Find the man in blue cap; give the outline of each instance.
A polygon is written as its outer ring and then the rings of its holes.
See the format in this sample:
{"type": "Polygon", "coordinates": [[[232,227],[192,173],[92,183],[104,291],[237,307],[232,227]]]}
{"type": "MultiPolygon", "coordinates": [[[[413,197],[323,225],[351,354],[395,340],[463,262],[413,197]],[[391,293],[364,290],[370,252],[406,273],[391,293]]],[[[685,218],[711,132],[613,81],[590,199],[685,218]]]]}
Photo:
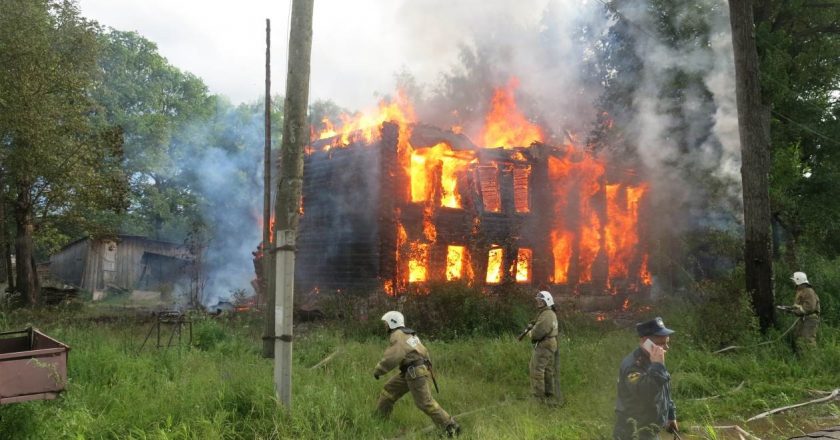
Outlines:
{"type": "Polygon", "coordinates": [[[659,433],[663,428],[670,432],[676,432],[678,428],[675,411],[675,406],[670,393],[670,375],[665,366],[665,355],[669,347],[670,336],[674,331],[665,327],[661,317],[637,324],[636,328],[639,338],[639,347],[623,359],[619,373],[616,406],[616,422],[613,434],[614,440],[629,440],[633,439],[644,440],[659,439],[659,433]]]}

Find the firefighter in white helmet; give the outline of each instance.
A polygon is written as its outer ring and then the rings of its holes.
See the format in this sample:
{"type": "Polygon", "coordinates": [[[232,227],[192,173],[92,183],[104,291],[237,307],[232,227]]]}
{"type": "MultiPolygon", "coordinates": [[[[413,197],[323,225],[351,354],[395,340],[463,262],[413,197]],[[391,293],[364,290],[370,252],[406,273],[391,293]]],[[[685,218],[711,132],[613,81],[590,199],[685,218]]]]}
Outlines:
{"type": "Polygon", "coordinates": [[[450,437],[458,435],[461,427],[436,401],[432,395],[431,383],[437,388],[428,351],[417,336],[415,331],[406,327],[403,314],[397,311],[389,311],[380,318],[386,323],[390,337],[390,344],[373,372],[375,380],[399,366],[399,374],[392,376],[385,384],[380,394],[377,405],[377,413],[384,417],[389,416],[396,401],[410,391],[416,406],[430,417],[450,437]]]}
{"type": "Polygon", "coordinates": [[[527,334],[535,347],[529,365],[529,372],[533,396],[542,402],[552,404],[562,404],[562,396],[559,385],[559,356],[557,338],[559,333],[556,313],[552,295],[546,291],[539,291],[535,297],[536,305],[538,312],[534,320],[529,324],[527,334]]]}
{"type": "Polygon", "coordinates": [[[795,348],[798,350],[805,347],[816,347],[816,336],[820,320],[820,303],[819,298],[808,281],[807,276],[804,272],[795,272],[790,278],[796,286],[796,292],[793,306],[785,307],[780,307],[780,309],[787,311],[799,317],[795,330],[795,348]]]}

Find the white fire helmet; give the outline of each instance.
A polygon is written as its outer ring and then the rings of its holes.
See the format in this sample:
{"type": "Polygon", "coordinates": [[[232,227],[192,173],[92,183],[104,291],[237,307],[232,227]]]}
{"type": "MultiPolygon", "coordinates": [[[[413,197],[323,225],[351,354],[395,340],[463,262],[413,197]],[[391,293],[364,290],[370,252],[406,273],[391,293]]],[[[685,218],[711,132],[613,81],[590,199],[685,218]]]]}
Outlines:
{"type": "Polygon", "coordinates": [[[541,300],[545,303],[547,307],[550,307],[554,305],[554,303],[552,295],[547,291],[541,291],[539,292],[538,292],[535,298],[541,300]]]}
{"type": "Polygon", "coordinates": [[[403,314],[397,311],[388,311],[382,316],[381,320],[387,323],[388,327],[392,330],[405,326],[403,314]]]}
{"type": "Polygon", "coordinates": [[[798,286],[804,284],[809,284],[806,274],[803,272],[795,272],[790,279],[798,286]]]}

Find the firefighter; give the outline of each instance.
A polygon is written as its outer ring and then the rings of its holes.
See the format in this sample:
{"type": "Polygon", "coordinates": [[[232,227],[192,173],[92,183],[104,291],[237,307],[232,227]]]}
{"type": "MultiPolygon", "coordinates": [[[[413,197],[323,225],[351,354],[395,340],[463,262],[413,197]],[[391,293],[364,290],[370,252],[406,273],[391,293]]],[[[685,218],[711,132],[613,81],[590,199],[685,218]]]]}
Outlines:
{"type": "Polygon", "coordinates": [[[532,394],[539,401],[550,404],[563,404],[559,388],[559,380],[555,380],[555,375],[559,373],[559,356],[557,338],[559,333],[556,313],[552,295],[546,291],[539,291],[535,297],[536,306],[538,310],[537,315],[529,326],[528,334],[534,347],[531,359],[529,363],[529,373],[532,394]]]}
{"type": "Polygon", "coordinates": [[[659,439],[659,433],[663,428],[672,433],[678,432],[675,406],[670,394],[670,375],[665,366],[665,355],[669,348],[670,336],[674,331],[666,328],[661,318],[658,317],[652,320],[637,324],[636,328],[639,339],[639,346],[623,359],[620,368],[617,389],[617,398],[615,407],[616,421],[613,433],[613,440],[652,440],[659,439]]]}
{"type": "Polygon", "coordinates": [[[795,344],[795,348],[799,350],[806,347],[811,348],[816,347],[816,336],[820,320],[820,303],[819,298],[810,284],[804,272],[796,272],[790,277],[796,286],[796,292],[793,306],[782,308],[800,318],[796,324],[794,338],[795,344]]]}
{"type": "Polygon", "coordinates": [[[389,416],[396,401],[410,391],[416,406],[427,415],[450,437],[457,436],[460,432],[460,426],[438,403],[433,397],[431,391],[431,384],[437,387],[428,351],[417,336],[415,331],[406,327],[403,314],[397,311],[389,311],[380,318],[387,326],[390,337],[390,345],[385,351],[383,357],[376,366],[373,373],[374,378],[378,379],[393,369],[399,366],[399,373],[391,377],[385,384],[380,394],[377,405],[377,413],[385,418],[389,416]]]}

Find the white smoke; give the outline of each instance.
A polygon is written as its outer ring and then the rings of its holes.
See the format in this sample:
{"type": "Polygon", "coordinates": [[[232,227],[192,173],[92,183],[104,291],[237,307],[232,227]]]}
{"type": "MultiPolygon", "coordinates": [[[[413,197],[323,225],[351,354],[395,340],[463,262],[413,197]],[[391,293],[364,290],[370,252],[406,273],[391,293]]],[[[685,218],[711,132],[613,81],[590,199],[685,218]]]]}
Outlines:
{"type": "Polygon", "coordinates": [[[620,9],[621,19],[631,21],[629,27],[636,41],[636,54],[642,62],[641,81],[634,96],[633,121],[635,140],[640,158],[653,175],[654,182],[660,189],[659,193],[682,200],[691,205],[709,194],[699,193],[685,176],[686,170],[712,175],[723,187],[725,195],[720,207],[729,212],[730,218],[740,218],[740,146],[735,95],[734,61],[727,3],[722,0],[704,0],[692,3],[692,8],[670,17],[673,26],[679,28],[685,19],[700,20],[708,27],[710,34],[708,46],[695,39],[686,39],[674,44],[655,34],[656,24],[651,16],[646,2],[628,3],[629,7],[620,9]],[[683,86],[679,100],[667,95],[675,71],[702,78],[702,88],[695,85],[683,86]],[[679,137],[673,134],[678,130],[685,135],[679,137]]]}
{"type": "MultiPolygon", "coordinates": [[[[404,2],[395,17],[401,25],[401,50],[411,56],[404,69],[424,85],[427,91],[434,90],[445,77],[463,74],[472,69],[471,78],[485,83],[485,90],[506,85],[511,76],[519,79],[518,96],[532,118],[537,119],[556,133],[572,132],[585,135],[595,117],[594,103],[602,90],[585,82],[584,74],[587,57],[593,53],[582,33],[597,36],[604,32],[610,22],[602,11],[603,5],[595,0],[527,0],[516,2],[488,2],[480,0],[457,1],[435,0],[422,2],[404,2]],[[477,60],[463,60],[465,51],[482,57],[480,66],[470,65],[477,60]]],[[[488,93],[466,93],[461,97],[449,97],[463,103],[482,117],[492,95],[488,93]]],[[[467,87],[480,87],[477,83],[467,87]]]]}
{"type": "Polygon", "coordinates": [[[254,294],[251,282],[255,277],[252,252],[256,250],[262,239],[262,230],[259,224],[262,213],[263,175],[263,114],[259,106],[248,107],[244,105],[237,108],[222,105],[217,108],[218,113],[213,121],[190,128],[190,141],[202,146],[196,149],[197,154],[184,160],[181,166],[196,177],[202,218],[206,226],[209,238],[204,251],[202,264],[206,282],[203,293],[203,304],[210,305],[221,299],[228,298],[237,290],[244,290],[249,294],[254,294]]]}

